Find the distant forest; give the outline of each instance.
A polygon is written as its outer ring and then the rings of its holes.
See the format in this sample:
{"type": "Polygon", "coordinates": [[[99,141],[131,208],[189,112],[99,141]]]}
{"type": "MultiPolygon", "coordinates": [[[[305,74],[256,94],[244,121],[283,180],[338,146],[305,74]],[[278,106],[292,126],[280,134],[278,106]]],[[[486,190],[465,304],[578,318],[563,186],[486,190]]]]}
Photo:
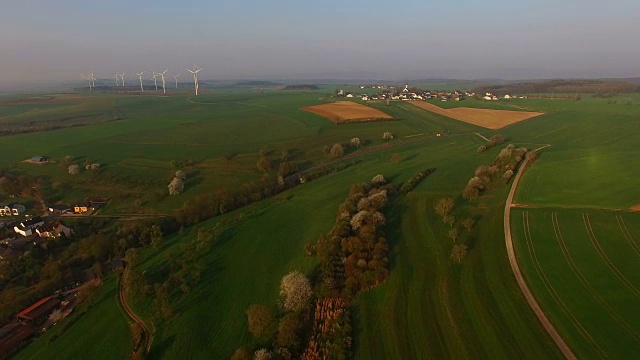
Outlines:
{"type": "Polygon", "coordinates": [[[280,83],[268,81],[252,80],[248,81],[244,81],[238,82],[234,85],[243,86],[276,86],[280,85],[280,83]]]}
{"type": "Polygon", "coordinates": [[[477,93],[481,93],[490,92],[496,95],[515,94],[555,93],[595,93],[608,94],[636,92],[640,91],[640,86],[632,83],[619,80],[549,80],[537,82],[523,82],[493,85],[481,86],[473,90],[477,93]]]}
{"type": "Polygon", "coordinates": [[[284,88],[284,90],[318,90],[319,88],[318,86],[314,85],[308,85],[302,84],[300,85],[289,85],[284,88]]]}

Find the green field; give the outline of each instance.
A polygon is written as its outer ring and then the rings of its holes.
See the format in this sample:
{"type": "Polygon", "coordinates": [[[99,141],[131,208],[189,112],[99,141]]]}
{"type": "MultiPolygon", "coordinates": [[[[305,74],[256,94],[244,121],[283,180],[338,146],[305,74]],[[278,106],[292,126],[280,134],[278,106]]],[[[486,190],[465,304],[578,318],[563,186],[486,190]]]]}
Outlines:
{"type": "MultiPolygon", "coordinates": [[[[391,131],[398,140],[412,135],[451,132],[450,136],[392,148],[358,157],[356,165],[186,230],[182,235],[172,235],[160,249],[145,249],[146,260],[138,267],[151,273],[162,270],[199,228],[210,228],[241,213],[247,217],[242,223],[224,226],[221,238],[205,257],[207,267],[200,283],[176,304],[177,316],[167,324],[158,324],[150,358],[227,358],[242,344],[258,345],[247,332],[244,310],[252,303],[276,304],[280,278],[291,270],[311,271],[315,260],[304,255],[303,246],[329,231],[351,184],[367,181],[380,172],[398,186],[426,167],[438,169],[406,197],[397,197],[388,211],[386,230],[392,252],[390,277],[386,284],[357,296],[354,305],[354,353],[359,359],[460,358],[561,358],[561,354],[528,307],[516,283],[507,261],[502,220],[507,188],[489,192],[476,203],[464,202],[459,196],[478,165],[490,163],[500,150],[500,146],[478,155],[476,148],[486,142],[474,133],[489,137],[499,132],[511,143],[531,149],[549,145],[523,178],[515,198],[517,203],[545,208],[528,209],[532,238],[524,237],[523,209],[514,210],[512,218],[517,253],[529,286],[554,325],[581,359],[595,353],[621,359],[640,350],[636,287],[640,287],[633,249],[640,251],[638,217],[631,213],[605,212],[598,208],[624,209],[640,203],[636,181],[640,174],[639,126],[640,100],[637,96],[600,99],[585,96],[579,101],[522,99],[491,103],[476,101],[435,103],[444,107],[459,106],[541,111],[547,114],[495,132],[428,112],[405,102],[366,102],[395,117],[394,121],[339,125],[298,108],[326,102],[332,89],[313,92],[254,92],[226,89],[194,98],[184,95],[166,97],[101,94],[90,97],[90,104],[113,104],[106,110],[123,114],[123,120],[63,129],[0,137],[0,168],[49,179],[55,199],[70,202],[99,193],[113,199],[104,211],[115,213],[169,211],[180,206],[186,199],[224,187],[232,188],[261,177],[255,165],[261,149],[275,161],[284,147],[303,168],[327,161],[322,148],[357,136],[373,145],[382,143],[382,132],[391,131]],[[471,248],[462,265],[456,265],[449,259],[452,243],[446,236],[448,228],[434,213],[433,204],[441,196],[456,197],[461,214],[470,212],[479,219],[473,231],[463,236],[471,248]],[[19,162],[34,155],[47,155],[58,161],[67,154],[106,165],[99,174],[68,175],[58,164],[39,166],[19,162]],[[186,170],[188,179],[185,193],[173,198],[164,194],[173,171],[170,161],[192,159],[197,163],[186,170]],[[595,253],[580,216],[587,211],[604,252],[621,274],[611,270],[595,253]],[[568,264],[556,239],[549,214],[559,213],[559,222],[577,268],[568,264]],[[615,215],[622,215],[629,231],[622,234],[615,215]],[[533,261],[526,245],[534,242],[539,264],[533,261]],[[389,159],[397,152],[402,160],[396,164],[389,159]],[[552,297],[546,289],[552,285],[557,291],[552,297]]],[[[62,336],[44,347],[64,358],[74,330],[90,338],[91,316],[114,320],[101,324],[101,331],[110,334],[116,347],[126,352],[132,343],[114,296],[106,297],[62,336]]],[[[38,112],[23,114],[34,104],[4,105],[0,105],[0,121],[39,121],[38,112]]],[[[133,308],[151,322],[150,301],[138,299],[133,308]]],[[[48,114],[64,115],[69,104],[43,104],[48,114]]],[[[22,353],[37,358],[35,347],[45,336],[22,353]]],[[[104,353],[95,358],[122,358],[104,353]]]]}
{"type": "Polygon", "coordinates": [[[640,214],[596,211],[584,211],[555,209],[541,209],[513,210],[512,225],[518,258],[527,282],[534,288],[536,297],[556,328],[563,336],[578,358],[603,357],[622,359],[633,358],[640,350],[640,309],[637,305],[640,298],[640,243],[638,239],[640,214]]]}

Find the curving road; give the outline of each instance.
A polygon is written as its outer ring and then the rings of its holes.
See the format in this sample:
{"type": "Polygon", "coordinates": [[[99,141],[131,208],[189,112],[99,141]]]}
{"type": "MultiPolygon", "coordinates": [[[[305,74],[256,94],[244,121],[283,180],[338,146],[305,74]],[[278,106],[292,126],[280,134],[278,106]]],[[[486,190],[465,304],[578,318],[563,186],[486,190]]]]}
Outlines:
{"type": "Polygon", "coordinates": [[[129,306],[126,300],[125,292],[124,288],[122,284],[122,280],[123,274],[120,275],[118,289],[120,302],[123,308],[131,320],[138,324],[142,330],[142,342],[147,353],[149,352],[151,345],[151,333],[149,329],[146,325],[144,321],[133,312],[129,306]]]}
{"type": "MultiPolygon", "coordinates": [[[[511,233],[510,220],[511,207],[513,206],[513,200],[517,186],[523,174],[528,163],[528,159],[526,157],[519,169],[517,174],[513,181],[510,191],[505,204],[504,215],[504,226],[506,246],[510,264],[519,286],[530,306],[547,332],[551,337],[567,359],[576,360],[575,356],[548,319],[528,287],[521,273],[516,257],[511,233]]],[[[533,151],[538,151],[550,145],[549,145],[537,149],[533,151]]]]}

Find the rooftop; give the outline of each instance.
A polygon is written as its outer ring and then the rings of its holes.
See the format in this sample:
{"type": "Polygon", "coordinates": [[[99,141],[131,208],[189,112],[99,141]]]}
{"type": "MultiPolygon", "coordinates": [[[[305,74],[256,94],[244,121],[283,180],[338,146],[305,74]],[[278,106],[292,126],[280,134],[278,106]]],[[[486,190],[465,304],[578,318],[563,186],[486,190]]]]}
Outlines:
{"type": "Polygon", "coordinates": [[[54,297],[50,296],[42,299],[21,312],[16,317],[31,320],[35,319],[47,313],[60,304],[60,300],[54,297]]]}

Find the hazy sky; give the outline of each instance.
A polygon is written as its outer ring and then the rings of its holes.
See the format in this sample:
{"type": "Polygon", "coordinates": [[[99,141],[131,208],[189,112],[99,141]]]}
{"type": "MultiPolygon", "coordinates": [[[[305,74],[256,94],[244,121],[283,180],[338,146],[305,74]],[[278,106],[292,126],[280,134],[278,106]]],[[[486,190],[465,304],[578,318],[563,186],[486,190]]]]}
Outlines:
{"type": "Polygon", "coordinates": [[[95,72],[96,77],[106,78],[124,70],[132,80],[134,72],[168,71],[181,73],[184,80],[189,74],[184,69],[196,63],[203,68],[200,79],[261,78],[364,78],[397,79],[434,78],[476,78],[624,77],[640,75],[640,0],[581,1],[565,0],[458,1],[448,0],[359,1],[253,0],[238,1],[114,0],[2,0],[0,7],[0,84],[21,80],[78,80],[81,73],[95,72]]]}

